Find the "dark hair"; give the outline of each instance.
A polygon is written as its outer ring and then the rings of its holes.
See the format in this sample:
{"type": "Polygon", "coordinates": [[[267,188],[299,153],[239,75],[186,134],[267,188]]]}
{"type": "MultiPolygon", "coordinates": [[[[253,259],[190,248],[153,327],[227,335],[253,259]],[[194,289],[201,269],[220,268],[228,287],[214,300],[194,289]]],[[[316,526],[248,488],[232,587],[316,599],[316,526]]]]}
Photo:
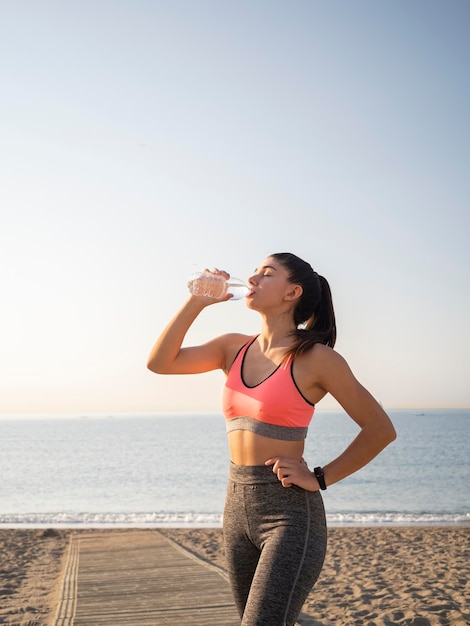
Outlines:
{"type": "Polygon", "coordinates": [[[270,256],[279,262],[287,270],[290,282],[301,286],[303,291],[294,309],[294,321],[297,329],[292,332],[295,340],[293,347],[288,351],[295,355],[299,355],[310,349],[316,343],[321,343],[333,348],[336,341],[336,324],[331,292],[329,285],[326,279],[313,270],[310,264],[291,253],[277,253],[270,256]]]}

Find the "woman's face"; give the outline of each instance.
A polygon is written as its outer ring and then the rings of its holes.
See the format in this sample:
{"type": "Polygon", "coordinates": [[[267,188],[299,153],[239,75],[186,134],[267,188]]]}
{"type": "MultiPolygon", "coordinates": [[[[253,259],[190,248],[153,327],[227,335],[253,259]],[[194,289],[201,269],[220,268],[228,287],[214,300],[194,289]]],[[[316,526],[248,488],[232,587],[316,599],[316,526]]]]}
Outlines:
{"type": "Polygon", "coordinates": [[[256,310],[279,306],[286,302],[286,297],[292,289],[293,285],[289,282],[288,273],[282,264],[271,257],[267,257],[256,269],[254,274],[247,280],[251,290],[246,298],[247,306],[256,310]]]}

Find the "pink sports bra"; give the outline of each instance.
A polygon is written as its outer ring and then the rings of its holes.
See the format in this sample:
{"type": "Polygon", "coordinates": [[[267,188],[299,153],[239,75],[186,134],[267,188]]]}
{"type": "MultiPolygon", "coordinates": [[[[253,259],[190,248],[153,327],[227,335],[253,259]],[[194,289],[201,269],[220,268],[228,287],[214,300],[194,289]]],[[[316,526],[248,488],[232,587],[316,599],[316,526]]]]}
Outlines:
{"type": "Polygon", "coordinates": [[[292,372],[293,359],[290,355],[263,381],[252,387],[246,385],[243,380],[243,366],[246,354],[248,349],[256,339],[255,336],[240,349],[230,369],[222,394],[222,409],[226,419],[227,433],[236,430],[248,430],[258,434],[277,439],[297,441],[305,439],[314,411],[314,404],[310,403],[301,393],[294,380],[292,372]]]}

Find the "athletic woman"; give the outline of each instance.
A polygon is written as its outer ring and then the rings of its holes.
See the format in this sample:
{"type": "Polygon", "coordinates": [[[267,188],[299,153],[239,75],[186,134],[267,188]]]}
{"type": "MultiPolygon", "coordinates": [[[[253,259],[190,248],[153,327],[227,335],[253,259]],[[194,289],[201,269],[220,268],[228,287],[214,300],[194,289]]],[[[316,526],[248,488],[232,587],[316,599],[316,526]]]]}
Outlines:
{"type": "MultiPolygon", "coordinates": [[[[221,369],[227,377],[222,396],[222,407],[226,420],[231,461],[223,522],[224,542],[227,567],[242,626],[293,626],[310,591],[319,576],[325,558],[327,534],[321,491],[363,467],[395,438],[394,427],[380,405],[356,379],[344,359],[333,349],[336,338],[335,316],[328,282],[307,263],[291,253],[278,253],[266,258],[249,279],[250,292],[246,298],[247,306],[262,316],[259,335],[225,334],[199,346],[181,347],[187,331],[204,307],[230,299],[229,294],[218,299],[191,295],[162,333],[149,356],[148,369],[160,374],[193,374],[221,369]],[[358,435],[341,455],[323,467],[316,467],[311,471],[303,457],[304,442],[315,406],[329,392],[360,428],[358,435]]],[[[214,274],[228,278],[228,274],[214,269],[214,274]]]]}

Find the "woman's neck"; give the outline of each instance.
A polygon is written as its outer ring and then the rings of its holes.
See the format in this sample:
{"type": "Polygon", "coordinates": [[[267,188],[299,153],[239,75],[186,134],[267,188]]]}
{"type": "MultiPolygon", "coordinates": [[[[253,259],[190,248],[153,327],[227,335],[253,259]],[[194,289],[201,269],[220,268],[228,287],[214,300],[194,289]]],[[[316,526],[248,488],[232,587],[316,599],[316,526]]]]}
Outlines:
{"type": "Polygon", "coordinates": [[[292,343],[292,332],[296,329],[291,319],[289,320],[277,317],[273,321],[264,316],[261,331],[258,337],[258,342],[263,353],[265,354],[271,350],[282,348],[283,349],[288,349],[292,343]]]}

